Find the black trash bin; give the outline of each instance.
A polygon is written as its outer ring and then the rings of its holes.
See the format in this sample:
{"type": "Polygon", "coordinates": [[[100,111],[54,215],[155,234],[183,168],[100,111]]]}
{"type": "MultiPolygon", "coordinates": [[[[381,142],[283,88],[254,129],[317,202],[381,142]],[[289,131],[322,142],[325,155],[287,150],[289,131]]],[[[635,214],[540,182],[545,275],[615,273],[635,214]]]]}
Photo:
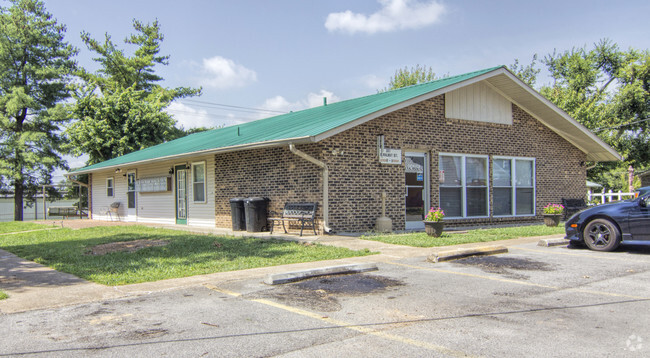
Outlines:
{"type": "Polygon", "coordinates": [[[253,197],[247,198],[244,202],[245,211],[246,231],[251,232],[261,232],[267,229],[267,208],[269,199],[260,197],[253,197]]]}
{"type": "Polygon", "coordinates": [[[231,210],[232,226],[233,231],[242,231],[246,230],[246,224],[245,215],[244,202],[247,198],[231,198],[230,201],[231,210]]]}

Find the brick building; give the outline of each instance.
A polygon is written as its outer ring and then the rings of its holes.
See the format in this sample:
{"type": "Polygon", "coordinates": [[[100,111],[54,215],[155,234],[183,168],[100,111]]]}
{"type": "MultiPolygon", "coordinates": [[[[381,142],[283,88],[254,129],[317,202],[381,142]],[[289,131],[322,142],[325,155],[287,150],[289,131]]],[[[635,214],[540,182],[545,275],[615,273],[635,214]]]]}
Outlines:
{"type": "Polygon", "coordinates": [[[586,162],[621,160],[618,153],[503,67],[495,67],[414,86],[335,103],[252,122],[195,134],[74,171],[70,175],[88,173],[91,177],[91,212],[94,219],[109,219],[108,208],[111,203],[121,202],[119,213],[124,220],[223,227],[231,226],[229,198],[259,196],[270,198],[269,211],[279,213],[286,202],[317,202],[320,226],[324,231],[355,232],[372,230],[381,212],[381,192],[387,193],[386,209],[395,230],[422,228],[422,214],[430,207],[443,207],[448,225],[520,223],[540,220],[543,206],[549,203],[560,203],[562,198],[581,198],[586,191],[586,162]]]}

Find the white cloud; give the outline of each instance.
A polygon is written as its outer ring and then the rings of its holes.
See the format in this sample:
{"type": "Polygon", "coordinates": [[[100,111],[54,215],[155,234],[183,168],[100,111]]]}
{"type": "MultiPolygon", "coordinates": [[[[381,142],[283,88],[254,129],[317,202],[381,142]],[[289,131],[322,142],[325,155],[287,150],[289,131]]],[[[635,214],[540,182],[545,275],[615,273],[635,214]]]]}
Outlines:
{"type": "Polygon", "coordinates": [[[374,90],[378,90],[387,87],[388,83],[386,79],[373,74],[370,74],[365,76],[361,78],[361,82],[366,86],[374,90]]]}
{"type": "Polygon", "coordinates": [[[326,19],[325,26],[330,32],[338,31],[351,34],[359,32],[371,34],[379,32],[389,32],[398,30],[419,28],[433,24],[439,21],[441,16],[445,13],[446,9],[444,5],[435,1],[421,2],[413,0],[378,0],[382,7],[380,10],[370,15],[355,13],[349,10],[337,13],[330,13],[326,19]]]}
{"type": "Polygon", "coordinates": [[[241,65],[236,63],[232,60],[219,56],[215,56],[211,58],[203,59],[201,68],[204,75],[200,82],[203,86],[212,88],[221,89],[235,88],[242,87],[250,83],[258,81],[256,72],[241,65]]]}
{"type": "MultiPolygon", "coordinates": [[[[305,99],[290,102],[280,95],[267,99],[261,106],[261,108],[276,111],[281,111],[285,112],[296,111],[308,108],[318,107],[323,105],[323,98],[327,97],[327,103],[333,103],[341,100],[340,98],[330,91],[325,90],[321,90],[317,93],[308,93],[305,99]]],[[[269,114],[263,114],[260,118],[269,117],[269,114]]]]}

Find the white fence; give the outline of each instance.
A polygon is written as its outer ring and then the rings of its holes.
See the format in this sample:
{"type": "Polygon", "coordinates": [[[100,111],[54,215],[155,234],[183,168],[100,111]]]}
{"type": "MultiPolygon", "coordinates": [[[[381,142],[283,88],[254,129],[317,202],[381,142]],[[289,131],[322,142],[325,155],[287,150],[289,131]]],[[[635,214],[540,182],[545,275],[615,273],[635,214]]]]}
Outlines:
{"type": "Polygon", "coordinates": [[[630,199],[635,197],[635,193],[624,193],[621,191],[615,192],[611,190],[607,192],[599,193],[594,193],[590,190],[587,195],[589,203],[593,203],[593,199],[597,199],[602,204],[609,202],[630,199]]]}

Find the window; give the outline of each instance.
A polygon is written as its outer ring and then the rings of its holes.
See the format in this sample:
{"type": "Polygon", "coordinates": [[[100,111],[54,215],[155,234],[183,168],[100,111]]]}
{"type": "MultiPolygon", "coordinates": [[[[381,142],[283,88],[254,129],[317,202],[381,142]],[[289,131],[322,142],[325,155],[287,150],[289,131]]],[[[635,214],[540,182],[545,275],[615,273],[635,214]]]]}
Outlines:
{"type": "Polygon", "coordinates": [[[488,156],[471,156],[452,154],[441,154],[439,162],[440,179],[440,205],[448,217],[481,217],[488,216],[488,156]]]}
{"type": "Polygon", "coordinates": [[[106,179],[106,193],[107,197],[114,197],[114,179],[111,177],[106,179]]]}
{"type": "Polygon", "coordinates": [[[206,202],[205,183],[205,162],[201,162],[199,163],[192,163],[193,200],[195,202],[206,202]]]}
{"type": "Polygon", "coordinates": [[[493,160],[493,201],[494,205],[493,212],[494,216],[508,216],[531,215],[535,215],[535,160],[530,158],[521,158],[495,157],[493,160]]]}

